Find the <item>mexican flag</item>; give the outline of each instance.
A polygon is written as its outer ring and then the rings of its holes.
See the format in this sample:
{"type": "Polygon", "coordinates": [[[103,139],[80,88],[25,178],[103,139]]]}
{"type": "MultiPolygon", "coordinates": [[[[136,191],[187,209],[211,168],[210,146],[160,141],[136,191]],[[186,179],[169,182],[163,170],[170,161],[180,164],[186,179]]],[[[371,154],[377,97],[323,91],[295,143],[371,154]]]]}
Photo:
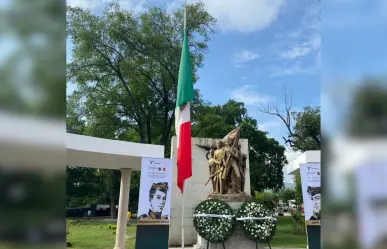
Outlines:
{"type": "Polygon", "coordinates": [[[183,191],[184,181],[192,176],[192,163],[191,140],[190,106],[190,102],[194,99],[194,95],[192,75],[189,50],[186,29],[184,29],[184,38],[179,71],[175,117],[175,126],[177,138],[177,184],[182,193],[183,191]]]}

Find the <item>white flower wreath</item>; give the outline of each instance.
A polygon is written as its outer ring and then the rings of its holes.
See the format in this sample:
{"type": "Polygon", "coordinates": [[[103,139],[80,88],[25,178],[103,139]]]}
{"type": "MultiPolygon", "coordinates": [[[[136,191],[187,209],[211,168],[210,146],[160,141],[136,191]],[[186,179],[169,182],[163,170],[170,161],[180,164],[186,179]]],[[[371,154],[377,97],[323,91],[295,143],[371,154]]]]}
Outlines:
{"type": "Polygon", "coordinates": [[[243,204],[239,210],[237,216],[237,220],[239,225],[246,235],[246,236],[255,241],[261,242],[263,243],[268,242],[268,244],[275,234],[277,221],[272,212],[266,209],[265,209],[263,205],[255,201],[251,201],[243,204]]]}
{"type": "Polygon", "coordinates": [[[233,233],[235,229],[236,223],[232,208],[226,203],[220,200],[210,199],[202,202],[195,208],[193,221],[195,229],[201,237],[209,242],[214,243],[222,243],[226,241],[233,233]]]}

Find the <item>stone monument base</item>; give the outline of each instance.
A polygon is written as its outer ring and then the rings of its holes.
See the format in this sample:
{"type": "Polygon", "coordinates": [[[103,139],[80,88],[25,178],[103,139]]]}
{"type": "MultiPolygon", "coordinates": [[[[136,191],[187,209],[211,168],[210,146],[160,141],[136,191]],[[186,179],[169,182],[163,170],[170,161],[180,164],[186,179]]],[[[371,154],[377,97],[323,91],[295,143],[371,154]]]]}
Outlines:
{"type": "Polygon", "coordinates": [[[243,205],[243,201],[244,202],[252,200],[252,196],[245,193],[241,193],[237,194],[212,194],[208,195],[207,199],[217,199],[229,203],[227,204],[233,203],[237,203],[241,202],[243,205]]]}
{"type": "MultiPolygon", "coordinates": [[[[224,244],[226,249],[264,249],[264,244],[258,242],[258,248],[255,242],[251,240],[244,235],[242,230],[237,225],[236,229],[234,233],[224,244]]],[[[207,249],[207,241],[198,235],[197,236],[197,242],[193,249],[207,249]]],[[[235,212],[243,205],[244,201],[238,201],[236,202],[227,202],[235,212]]],[[[210,243],[208,249],[223,249],[223,244],[210,243]]],[[[249,198],[250,195],[245,194],[244,197],[238,197],[241,198],[249,198]]],[[[210,195],[209,198],[214,199],[216,195],[210,195]]],[[[224,198],[231,195],[217,195],[220,196],[224,196],[224,198]]],[[[237,195],[241,196],[241,194],[235,194],[235,199],[237,195]]],[[[222,200],[227,201],[224,199],[216,198],[222,200]]]]}

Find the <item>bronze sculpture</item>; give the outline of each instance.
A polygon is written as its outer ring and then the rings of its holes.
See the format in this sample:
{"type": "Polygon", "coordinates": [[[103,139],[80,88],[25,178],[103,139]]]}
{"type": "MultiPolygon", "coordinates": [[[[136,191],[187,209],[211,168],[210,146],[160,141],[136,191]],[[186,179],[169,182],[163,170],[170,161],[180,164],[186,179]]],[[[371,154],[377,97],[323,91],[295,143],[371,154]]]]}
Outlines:
{"type": "Polygon", "coordinates": [[[241,152],[241,146],[239,143],[240,131],[240,127],[227,134],[222,140],[218,140],[216,143],[216,149],[213,145],[207,154],[207,158],[209,162],[209,170],[210,174],[208,180],[205,184],[207,185],[211,180],[213,189],[211,194],[240,194],[244,192],[245,175],[247,155],[241,152]]]}

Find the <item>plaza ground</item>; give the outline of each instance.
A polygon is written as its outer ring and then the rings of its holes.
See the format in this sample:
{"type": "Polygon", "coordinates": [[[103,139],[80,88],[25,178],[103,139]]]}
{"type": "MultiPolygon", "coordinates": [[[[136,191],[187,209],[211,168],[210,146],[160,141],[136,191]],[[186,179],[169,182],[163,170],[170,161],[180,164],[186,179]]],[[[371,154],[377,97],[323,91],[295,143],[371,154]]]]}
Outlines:
{"type": "MultiPolygon", "coordinates": [[[[102,219],[94,219],[90,221],[79,219],[73,219],[69,225],[70,231],[67,241],[71,242],[73,249],[110,249],[114,247],[115,237],[115,233],[114,226],[116,225],[114,220],[102,219]]],[[[292,217],[278,217],[277,233],[271,244],[273,248],[306,248],[306,235],[294,235],[292,229],[292,217]]],[[[126,249],[135,249],[136,224],[134,223],[127,227],[127,234],[126,238],[127,240],[126,249]]]]}

